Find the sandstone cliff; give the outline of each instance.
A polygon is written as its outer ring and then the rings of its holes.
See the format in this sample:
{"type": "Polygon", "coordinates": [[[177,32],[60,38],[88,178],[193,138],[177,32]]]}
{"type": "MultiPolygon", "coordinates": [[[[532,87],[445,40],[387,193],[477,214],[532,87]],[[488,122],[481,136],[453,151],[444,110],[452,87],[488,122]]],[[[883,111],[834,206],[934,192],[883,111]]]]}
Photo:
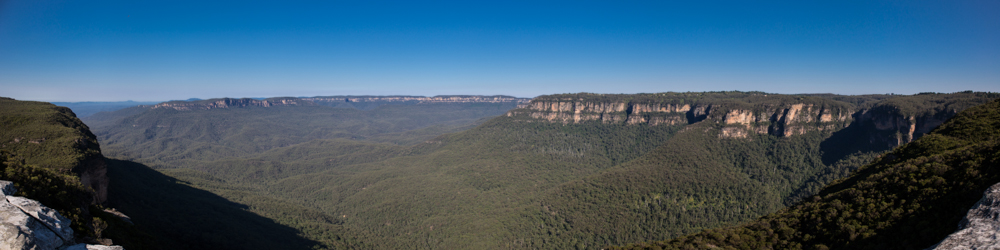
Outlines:
{"type": "Polygon", "coordinates": [[[912,141],[927,133],[958,113],[961,109],[930,110],[916,114],[907,114],[903,113],[898,109],[889,105],[878,105],[871,108],[862,110],[856,115],[859,119],[855,126],[864,126],[873,132],[868,138],[871,142],[884,144],[890,147],[898,146],[912,141]]]}
{"type": "Polygon", "coordinates": [[[989,249],[1000,249],[1000,182],[986,190],[982,199],[971,208],[958,226],[958,231],[950,235],[941,242],[929,249],[954,249],[958,250],[989,249]]]}
{"type": "Polygon", "coordinates": [[[890,148],[907,143],[929,132],[963,109],[993,100],[993,94],[966,92],[959,93],[871,98],[871,103],[857,102],[861,106],[839,100],[844,96],[828,95],[785,95],[756,92],[728,92],[676,93],[670,92],[653,94],[569,94],[541,96],[510,111],[505,115],[526,122],[553,122],[566,124],[592,122],[627,124],[631,125],[644,124],[651,126],[691,124],[705,120],[719,124],[719,138],[745,138],[752,134],[767,134],[784,137],[803,134],[811,131],[834,132],[849,127],[859,127],[871,143],[890,148]]]}
{"type": "Polygon", "coordinates": [[[793,98],[783,95],[773,95],[751,92],[731,96],[727,93],[714,96],[695,96],[691,93],[678,93],[623,95],[605,95],[545,96],[534,99],[529,103],[507,113],[508,117],[518,117],[526,121],[560,122],[565,124],[598,121],[603,123],[644,124],[652,126],[689,124],[706,120],[718,123],[722,126],[720,136],[727,138],[743,138],[752,133],[785,136],[797,135],[816,130],[834,130],[847,126],[852,120],[851,107],[847,104],[816,98],[793,98]]]}

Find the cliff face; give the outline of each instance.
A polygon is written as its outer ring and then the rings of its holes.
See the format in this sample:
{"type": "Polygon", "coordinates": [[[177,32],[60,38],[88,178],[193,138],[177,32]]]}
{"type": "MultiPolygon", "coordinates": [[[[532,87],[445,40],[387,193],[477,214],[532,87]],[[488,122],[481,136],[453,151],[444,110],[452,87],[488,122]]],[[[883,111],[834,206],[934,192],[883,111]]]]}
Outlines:
{"type": "Polygon", "coordinates": [[[597,121],[605,123],[621,123],[631,125],[644,124],[652,126],[692,124],[706,119],[723,125],[720,136],[726,138],[745,138],[751,133],[781,136],[791,136],[815,130],[833,130],[847,126],[852,120],[851,111],[847,105],[833,103],[813,102],[788,103],[783,100],[773,101],[751,101],[738,103],[728,100],[686,102],[679,98],[664,98],[659,100],[599,101],[588,100],[584,98],[558,98],[544,97],[535,99],[529,103],[507,113],[508,117],[519,117],[527,121],[559,122],[564,124],[597,121]]]}
{"type": "MultiPolygon", "coordinates": [[[[714,229],[665,241],[632,245],[627,248],[636,249],[662,248],[668,249],[737,248],[751,246],[756,249],[922,249],[940,242],[934,249],[1000,249],[1000,176],[997,166],[1000,159],[1000,99],[986,104],[966,109],[957,114],[927,135],[908,144],[897,148],[866,165],[853,171],[848,177],[833,181],[811,197],[779,211],[740,226],[714,229]],[[959,232],[955,231],[955,224],[959,224],[959,232]],[[987,190],[983,196],[975,194],[987,190]]],[[[907,112],[904,106],[895,106],[898,114],[934,114],[946,109],[932,109],[927,112],[907,112]]]]}
{"type": "Polygon", "coordinates": [[[200,101],[175,101],[162,103],[152,106],[153,109],[162,108],[166,108],[184,111],[193,110],[203,110],[223,108],[256,107],[289,106],[312,106],[316,104],[311,101],[297,98],[285,97],[287,98],[270,98],[262,100],[247,98],[238,99],[228,98],[212,99],[200,101]]]}
{"type": "Polygon", "coordinates": [[[833,131],[846,127],[853,120],[847,107],[832,107],[815,104],[799,103],[792,104],[766,105],[763,110],[755,110],[737,109],[716,111],[725,114],[720,116],[710,116],[726,126],[721,129],[720,137],[727,138],[746,138],[748,133],[767,134],[785,137],[803,134],[810,131],[833,131]]]}
{"type": "Polygon", "coordinates": [[[752,134],[767,134],[784,137],[803,134],[810,131],[833,132],[849,127],[858,127],[863,130],[869,142],[890,148],[907,143],[929,132],[963,109],[992,100],[988,94],[971,93],[940,94],[932,96],[899,96],[889,100],[859,107],[850,103],[836,100],[837,96],[822,98],[806,95],[782,95],[753,92],[711,92],[707,93],[672,93],[621,95],[576,94],[541,96],[505,114],[525,122],[553,122],[566,124],[596,121],[609,124],[618,123],[631,125],[644,124],[652,126],[689,124],[705,121],[719,123],[719,138],[745,138],[752,134]]]}
{"type": "Polygon", "coordinates": [[[939,126],[958,112],[958,110],[939,110],[935,112],[926,112],[918,115],[914,114],[910,115],[904,114],[894,109],[883,107],[876,107],[869,109],[861,110],[857,115],[859,118],[855,126],[863,126],[872,131],[868,139],[872,142],[877,143],[884,144],[889,147],[895,147],[912,141],[929,132],[933,129],[939,126]]]}

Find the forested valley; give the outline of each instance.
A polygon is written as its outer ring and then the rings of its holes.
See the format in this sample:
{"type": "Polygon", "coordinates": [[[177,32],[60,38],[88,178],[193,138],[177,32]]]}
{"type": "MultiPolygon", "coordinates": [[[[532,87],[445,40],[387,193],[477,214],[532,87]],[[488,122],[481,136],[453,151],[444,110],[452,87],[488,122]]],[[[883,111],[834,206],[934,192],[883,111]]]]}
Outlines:
{"type": "MultiPolygon", "coordinates": [[[[812,198],[832,181],[848,176],[893,148],[919,138],[961,111],[1000,98],[996,93],[967,92],[944,94],[841,96],[837,95],[785,95],[756,92],[707,92],[610,95],[580,93],[536,97],[529,103],[404,103],[256,106],[197,109],[143,106],[95,114],[83,119],[98,138],[104,155],[109,158],[110,188],[110,204],[133,217],[137,228],[161,242],[187,242],[158,245],[164,248],[242,249],[266,246],[270,248],[453,249],[541,248],[550,249],[588,249],[666,240],[721,226],[737,226],[812,198]],[[234,237],[250,239],[234,245],[234,237]],[[167,218],[179,214],[185,219],[167,218]]],[[[195,106],[220,101],[206,100],[181,104],[195,106]]]]}

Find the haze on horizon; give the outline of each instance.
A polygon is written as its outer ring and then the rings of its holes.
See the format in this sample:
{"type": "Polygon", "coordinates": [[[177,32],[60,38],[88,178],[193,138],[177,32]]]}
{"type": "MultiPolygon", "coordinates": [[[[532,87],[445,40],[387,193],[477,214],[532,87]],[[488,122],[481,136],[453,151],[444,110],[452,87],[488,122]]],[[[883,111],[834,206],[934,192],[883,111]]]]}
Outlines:
{"type": "Polygon", "coordinates": [[[591,1],[420,2],[344,1],[287,3],[278,1],[226,2],[175,1],[167,4],[124,1],[12,1],[0,1],[0,96],[26,100],[61,102],[90,101],[161,101],[194,98],[349,95],[509,95],[523,97],[570,92],[621,93],[741,90],[779,93],[904,94],[973,90],[1000,92],[1000,1],[850,1],[816,2],[782,1],[759,3],[729,1],[610,3],[591,1]]]}

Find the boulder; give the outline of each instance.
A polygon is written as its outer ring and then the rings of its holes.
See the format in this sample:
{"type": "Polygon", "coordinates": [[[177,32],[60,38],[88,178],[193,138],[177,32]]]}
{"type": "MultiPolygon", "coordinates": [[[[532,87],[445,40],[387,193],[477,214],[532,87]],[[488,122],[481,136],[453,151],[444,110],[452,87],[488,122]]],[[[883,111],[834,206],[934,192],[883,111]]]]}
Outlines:
{"type": "Polygon", "coordinates": [[[12,182],[0,180],[0,224],[0,250],[64,250],[68,249],[85,250],[123,250],[122,246],[110,246],[79,244],[74,245],[74,233],[71,227],[71,220],[64,217],[54,210],[34,200],[17,196],[12,196],[16,191],[12,182]]]}
{"type": "MultiPolygon", "coordinates": [[[[25,213],[19,208],[11,204],[3,199],[0,203],[0,249],[18,250],[25,249],[50,250],[55,249],[63,245],[65,241],[47,227],[42,223],[25,213]]],[[[9,199],[18,197],[8,197],[9,199]]]]}
{"type": "Polygon", "coordinates": [[[10,196],[6,198],[10,204],[15,206],[28,215],[32,217],[41,223],[53,232],[60,238],[68,243],[72,243],[74,238],[73,231],[70,227],[71,221],[64,217],[54,210],[41,204],[40,202],[22,197],[10,196]]]}

